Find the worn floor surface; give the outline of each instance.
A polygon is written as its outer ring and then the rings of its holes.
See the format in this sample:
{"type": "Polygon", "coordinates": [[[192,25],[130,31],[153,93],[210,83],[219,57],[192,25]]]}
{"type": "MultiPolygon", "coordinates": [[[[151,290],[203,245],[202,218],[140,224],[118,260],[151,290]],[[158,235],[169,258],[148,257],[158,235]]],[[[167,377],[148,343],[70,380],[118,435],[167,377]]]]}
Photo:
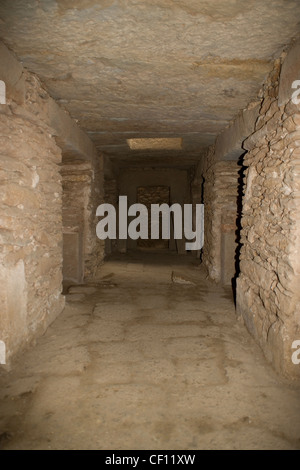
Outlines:
{"type": "Polygon", "coordinates": [[[115,256],[100,269],[98,278],[93,285],[71,288],[65,310],[33,347],[20,357],[10,372],[2,370],[0,377],[0,449],[276,449],[300,449],[300,387],[281,380],[266,362],[261,352],[241,323],[237,322],[230,292],[209,282],[194,258],[171,255],[144,254],[139,257],[130,255],[115,256]]]}

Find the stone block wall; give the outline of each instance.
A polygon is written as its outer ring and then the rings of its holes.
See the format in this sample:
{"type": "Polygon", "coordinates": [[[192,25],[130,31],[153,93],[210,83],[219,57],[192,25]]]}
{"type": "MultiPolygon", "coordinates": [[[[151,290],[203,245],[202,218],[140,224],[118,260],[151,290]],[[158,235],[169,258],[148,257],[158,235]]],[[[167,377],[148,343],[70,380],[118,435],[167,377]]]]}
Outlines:
{"type": "Polygon", "coordinates": [[[6,343],[7,359],[22,348],[36,335],[43,332],[48,325],[61,311],[64,305],[64,298],[61,294],[62,273],[61,269],[62,261],[62,194],[60,170],[61,152],[54,139],[53,132],[44,119],[44,107],[47,96],[36,77],[25,72],[25,100],[21,106],[8,98],[7,105],[0,105],[0,147],[1,151],[0,166],[0,294],[0,339],[6,343]]]}
{"type": "Polygon", "coordinates": [[[231,284],[232,280],[235,275],[235,269],[237,242],[237,214],[238,182],[240,168],[237,161],[225,160],[217,159],[216,152],[216,145],[210,147],[202,162],[198,167],[192,185],[192,189],[193,199],[204,203],[204,243],[202,253],[202,262],[206,266],[210,278],[217,282],[221,282],[224,284],[231,284]]]}
{"type": "Polygon", "coordinates": [[[210,277],[217,282],[221,282],[225,285],[234,284],[238,269],[239,242],[240,193],[241,165],[242,156],[245,152],[242,146],[243,141],[253,132],[260,105],[260,99],[251,103],[237,115],[227,128],[217,137],[214,145],[210,146],[208,150],[203,156],[198,165],[192,185],[193,198],[196,199],[201,188],[201,199],[204,204],[205,224],[204,243],[202,255],[202,260],[207,268],[210,277]]]}
{"type": "MultiPolygon", "coordinates": [[[[116,210],[116,214],[117,213],[118,205],[118,196],[119,196],[117,180],[115,177],[111,176],[110,177],[106,177],[104,180],[104,196],[105,202],[110,204],[114,206],[116,210]]],[[[105,241],[105,254],[107,255],[117,250],[117,244],[116,240],[114,240],[107,238],[105,241]]]]}
{"type": "MultiPolygon", "coordinates": [[[[247,168],[245,173],[242,222],[240,266],[241,272],[237,281],[237,312],[243,318],[248,329],[260,344],[266,356],[280,372],[290,376],[300,376],[300,366],[292,363],[292,342],[300,338],[300,214],[299,210],[300,184],[300,107],[291,102],[292,90],[289,85],[290,94],[281,104],[278,99],[280,85],[286,89],[286,81],[291,78],[282,75],[281,60],[278,60],[263,89],[263,97],[255,132],[245,141],[244,146],[248,151],[244,158],[244,164],[247,168]]],[[[300,79],[300,75],[293,77],[293,80],[300,79]]]]}
{"type": "MultiPolygon", "coordinates": [[[[62,292],[63,236],[62,204],[63,198],[61,169],[62,153],[78,160],[86,160],[82,174],[84,182],[79,194],[84,196],[80,202],[83,211],[84,227],[84,251],[83,276],[87,278],[92,277],[103,256],[103,243],[96,238],[96,208],[103,200],[103,158],[97,155],[96,148],[89,138],[76,124],[69,114],[59,107],[43,88],[38,78],[33,74],[27,72],[5,46],[0,43],[0,79],[5,80],[7,94],[5,104],[0,104],[0,300],[0,340],[5,342],[7,354],[7,362],[46,329],[64,307],[64,297],[62,292]]],[[[74,191],[68,199],[76,201],[77,195],[74,191]]],[[[76,213],[73,202],[72,209],[76,213]]]]}

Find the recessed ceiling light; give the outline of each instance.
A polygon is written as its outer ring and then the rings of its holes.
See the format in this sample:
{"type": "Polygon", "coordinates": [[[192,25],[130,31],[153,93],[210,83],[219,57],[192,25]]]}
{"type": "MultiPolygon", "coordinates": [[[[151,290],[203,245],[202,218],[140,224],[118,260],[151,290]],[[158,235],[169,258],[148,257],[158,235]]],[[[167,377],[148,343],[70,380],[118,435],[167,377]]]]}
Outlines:
{"type": "Polygon", "coordinates": [[[130,148],[134,150],[143,150],[147,149],[152,150],[182,150],[182,138],[137,138],[135,139],[127,139],[127,142],[130,148]]]}

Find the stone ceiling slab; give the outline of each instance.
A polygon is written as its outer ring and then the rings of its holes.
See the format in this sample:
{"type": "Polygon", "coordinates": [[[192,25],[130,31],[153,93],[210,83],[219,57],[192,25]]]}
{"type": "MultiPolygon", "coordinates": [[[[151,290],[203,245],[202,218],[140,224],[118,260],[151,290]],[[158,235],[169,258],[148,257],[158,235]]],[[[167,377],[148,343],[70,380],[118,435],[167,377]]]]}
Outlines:
{"type": "MultiPolygon", "coordinates": [[[[125,143],[127,138],[162,137],[183,137],[183,158],[198,156],[248,103],[255,98],[275,59],[289,43],[300,34],[300,2],[294,0],[103,0],[1,0],[0,5],[0,37],[30,71],[38,74],[51,96],[67,109],[94,141],[100,151],[117,158],[136,158],[125,143]]],[[[169,158],[169,154],[162,153],[162,157],[169,158]]]]}

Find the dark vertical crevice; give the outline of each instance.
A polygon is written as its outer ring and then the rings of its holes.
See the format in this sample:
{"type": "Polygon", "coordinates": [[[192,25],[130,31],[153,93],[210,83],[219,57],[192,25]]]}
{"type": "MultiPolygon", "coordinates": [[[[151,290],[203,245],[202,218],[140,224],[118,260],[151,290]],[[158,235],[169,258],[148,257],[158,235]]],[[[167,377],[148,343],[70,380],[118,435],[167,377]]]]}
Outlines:
{"type": "MultiPolygon", "coordinates": [[[[205,178],[206,177],[202,176],[201,188],[200,203],[203,204],[204,204],[204,194],[205,182],[205,178]]],[[[203,246],[200,251],[199,257],[200,263],[203,263],[203,246]]]]}
{"type": "Polygon", "coordinates": [[[234,301],[236,304],[236,285],[237,279],[240,273],[240,257],[242,245],[241,241],[242,219],[243,199],[244,183],[244,179],[246,167],[244,165],[244,157],[247,152],[244,152],[240,157],[237,163],[240,168],[238,172],[237,202],[237,212],[236,223],[235,240],[236,244],[235,257],[235,273],[232,282],[234,301]]]}

